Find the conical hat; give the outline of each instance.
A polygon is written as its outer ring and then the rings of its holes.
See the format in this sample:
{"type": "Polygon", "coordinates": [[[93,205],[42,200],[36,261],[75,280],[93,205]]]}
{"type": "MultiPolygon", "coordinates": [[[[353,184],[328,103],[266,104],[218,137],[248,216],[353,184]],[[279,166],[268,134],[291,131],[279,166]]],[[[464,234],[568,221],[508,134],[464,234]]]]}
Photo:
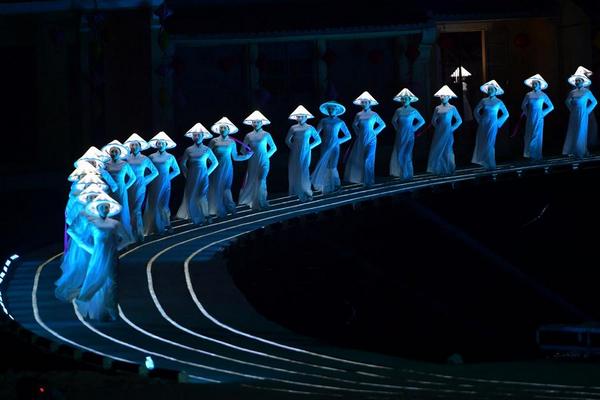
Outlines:
{"type": "Polygon", "coordinates": [[[248,125],[252,125],[253,120],[254,121],[262,121],[263,125],[267,125],[271,123],[260,111],[256,110],[257,111],[252,112],[247,118],[243,120],[243,124],[248,125]]]}
{"type": "Polygon", "coordinates": [[[434,95],[434,97],[440,97],[447,96],[456,98],[458,96],[446,85],[445,84],[442,88],[437,91],[434,95]]]}
{"type": "Polygon", "coordinates": [[[333,116],[338,116],[344,114],[346,110],[344,106],[334,101],[330,101],[324,103],[320,105],[319,109],[321,113],[327,116],[329,116],[329,114],[327,108],[331,106],[331,107],[335,107],[334,108],[333,116]]]}
{"type": "Polygon", "coordinates": [[[184,136],[189,138],[193,138],[193,134],[195,133],[202,134],[202,138],[205,139],[209,139],[213,137],[213,135],[200,123],[196,123],[195,125],[186,132],[184,136]]]}
{"type": "Polygon", "coordinates": [[[540,83],[540,87],[543,91],[544,90],[548,87],[548,84],[543,78],[540,74],[536,74],[524,80],[524,84],[530,87],[533,87],[533,81],[539,81],[540,83]]]}
{"type": "Polygon", "coordinates": [[[97,206],[104,203],[109,204],[110,208],[109,210],[108,217],[112,217],[120,212],[122,207],[119,203],[104,193],[101,193],[92,201],[85,207],[86,212],[90,215],[99,216],[97,206]]]}
{"type": "Polygon", "coordinates": [[[287,118],[296,120],[301,116],[305,116],[309,119],[314,117],[304,106],[300,105],[290,114],[291,115],[287,118]]]}
{"type": "Polygon", "coordinates": [[[92,146],[73,164],[77,169],[79,161],[83,161],[94,160],[98,161],[102,163],[106,162],[110,160],[110,156],[100,150],[94,146],[92,146]]]}
{"type": "Polygon", "coordinates": [[[582,66],[579,66],[576,71],[575,74],[576,75],[584,75],[588,77],[589,77],[594,74],[593,73],[592,71],[582,66]]]}
{"type": "Polygon", "coordinates": [[[120,142],[118,140],[114,140],[102,148],[103,149],[101,150],[110,155],[110,150],[113,148],[118,148],[120,153],[120,157],[126,157],[129,153],[129,149],[120,142]]]}
{"type": "Polygon", "coordinates": [[[500,86],[495,80],[490,80],[492,81],[487,82],[480,86],[480,90],[484,93],[487,94],[488,92],[488,88],[491,86],[495,87],[497,91],[496,92],[496,96],[504,94],[504,91],[500,86]]]}
{"type": "Polygon", "coordinates": [[[103,193],[105,193],[101,185],[94,184],[87,186],[78,196],[78,201],[83,204],[87,204],[89,202],[88,197],[92,195],[97,196],[103,193]]]}
{"type": "Polygon", "coordinates": [[[160,139],[166,141],[167,145],[166,149],[171,149],[175,147],[176,147],[176,143],[163,131],[161,131],[150,140],[148,142],[151,147],[156,148],[157,143],[160,139]]]}
{"type": "Polygon", "coordinates": [[[406,97],[410,97],[410,103],[418,101],[418,97],[415,96],[409,89],[405,88],[404,87],[393,99],[393,100],[398,102],[402,101],[402,98],[406,97]]]}
{"type": "Polygon", "coordinates": [[[109,189],[108,185],[97,175],[91,174],[87,174],[77,181],[76,188],[79,192],[83,190],[87,187],[91,185],[98,185],[102,187],[104,191],[109,189]]]}
{"type": "Polygon", "coordinates": [[[456,68],[454,72],[450,75],[453,78],[459,78],[460,76],[464,77],[468,77],[472,75],[469,71],[467,71],[464,67],[460,66],[461,67],[456,68]]]}
{"type": "Polygon", "coordinates": [[[361,102],[361,101],[365,100],[369,101],[371,106],[379,104],[368,92],[369,91],[364,91],[362,94],[353,101],[353,104],[358,105],[362,105],[361,102]]]}
{"type": "Polygon", "coordinates": [[[220,126],[224,125],[229,127],[230,131],[229,134],[234,134],[238,132],[238,128],[226,117],[222,117],[222,118],[210,127],[211,131],[216,134],[220,134],[220,126]]]}
{"type": "Polygon", "coordinates": [[[134,133],[123,143],[125,146],[129,146],[131,142],[138,142],[140,145],[141,151],[148,149],[150,146],[147,141],[146,141],[137,134],[138,133],[134,133]]]}
{"type": "Polygon", "coordinates": [[[84,175],[91,174],[100,175],[99,170],[89,163],[85,161],[81,161],[78,167],[68,176],[68,181],[73,182],[79,181],[84,175]]]}

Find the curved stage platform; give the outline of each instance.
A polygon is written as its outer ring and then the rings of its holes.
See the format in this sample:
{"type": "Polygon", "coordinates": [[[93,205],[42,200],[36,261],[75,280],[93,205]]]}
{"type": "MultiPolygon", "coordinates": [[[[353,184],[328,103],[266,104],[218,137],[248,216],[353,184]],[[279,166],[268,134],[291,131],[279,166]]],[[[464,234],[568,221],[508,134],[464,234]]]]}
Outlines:
{"type": "MultiPolygon", "coordinates": [[[[600,399],[600,382],[595,386],[589,383],[593,377],[582,376],[574,380],[521,378],[518,371],[499,376],[492,366],[451,366],[425,363],[331,346],[286,330],[257,313],[234,284],[225,264],[227,246],[242,236],[271,224],[313,213],[403,193],[485,180],[516,179],[523,175],[561,172],[572,173],[579,168],[600,168],[600,155],[580,160],[557,158],[538,163],[504,165],[493,171],[485,171],[480,168],[460,170],[453,176],[440,177],[421,175],[409,182],[391,179],[368,188],[356,185],[348,186],[333,196],[316,196],[312,202],[302,203],[289,197],[273,198],[269,210],[254,212],[240,207],[235,215],[204,226],[195,226],[186,221],[176,222],[173,234],[148,238],[147,242],[132,247],[120,254],[119,279],[119,320],[107,324],[84,321],[75,305],[60,302],[54,298],[54,281],[58,278],[61,253],[40,257],[23,257],[3,291],[8,310],[17,322],[27,329],[54,342],[77,348],[87,355],[91,353],[114,360],[113,366],[131,366],[132,372],[150,355],[157,367],[186,373],[188,381],[211,385],[222,384],[237,385],[254,394],[313,397],[442,398],[475,398],[600,399]]],[[[553,364],[540,367],[552,371],[553,364]]]]}

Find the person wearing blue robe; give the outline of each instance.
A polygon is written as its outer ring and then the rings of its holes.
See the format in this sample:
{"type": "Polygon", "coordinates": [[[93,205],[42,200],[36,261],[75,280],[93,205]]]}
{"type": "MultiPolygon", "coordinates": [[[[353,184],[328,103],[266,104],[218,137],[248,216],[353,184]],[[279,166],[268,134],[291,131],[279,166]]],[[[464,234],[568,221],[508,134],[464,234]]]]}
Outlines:
{"type": "Polygon", "coordinates": [[[375,183],[375,157],[376,153],[377,137],[382,130],[386,127],[385,123],[376,112],[371,110],[371,105],[377,105],[378,103],[367,91],[352,102],[363,107],[362,111],[357,113],[352,124],[355,134],[355,141],[350,152],[344,173],[344,180],[349,182],[362,184],[369,187],[375,183]]]}
{"type": "Polygon", "coordinates": [[[191,138],[195,143],[186,149],[180,161],[180,169],[186,180],[183,199],[181,204],[176,214],[177,218],[186,219],[191,219],[193,224],[203,224],[209,222],[208,197],[209,177],[217,167],[219,163],[212,150],[207,146],[202,143],[203,139],[208,139],[213,137],[203,126],[202,130],[191,132],[191,138]]]}
{"type": "Polygon", "coordinates": [[[171,190],[171,180],[180,174],[180,169],[174,156],[165,150],[173,148],[177,145],[163,132],[161,132],[149,141],[150,146],[158,150],[149,156],[150,159],[158,171],[158,176],[149,184],[143,216],[144,228],[144,234],[147,235],[154,233],[163,234],[172,230],[170,219],[171,215],[169,205],[171,190]]]}
{"type": "Polygon", "coordinates": [[[547,95],[542,91],[548,87],[547,82],[538,74],[537,74],[525,80],[525,84],[533,89],[525,95],[521,107],[522,112],[526,119],[524,142],[524,157],[536,161],[543,159],[542,153],[543,141],[544,119],[554,108],[553,104],[547,95]]]}
{"type": "Polygon", "coordinates": [[[588,147],[587,149],[588,139],[589,117],[598,102],[587,87],[591,85],[591,80],[582,72],[578,71],[568,79],[568,82],[575,87],[569,94],[565,102],[570,113],[567,132],[562,153],[571,157],[583,158],[588,155],[588,147]]]}
{"type": "MultiPolygon", "coordinates": [[[[75,242],[71,241],[65,250],[61,264],[61,276],[55,283],[55,297],[62,301],[69,302],[77,297],[85,276],[90,257],[90,254],[75,242]]],[[[77,215],[73,219],[67,230],[77,235],[84,241],[88,239],[89,230],[87,226],[89,222],[89,216],[85,210],[85,206],[95,199],[99,194],[104,193],[103,188],[99,185],[91,185],[82,191],[77,200],[73,212],[77,211],[77,215]]]]}
{"type": "Polygon", "coordinates": [[[124,229],[130,236],[132,241],[134,238],[132,228],[129,204],[129,199],[128,190],[136,181],[136,176],[130,165],[125,159],[128,154],[128,149],[119,142],[115,140],[102,149],[110,155],[111,160],[106,163],[106,169],[117,184],[117,190],[109,194],[113,199],[123,207],[118,218],[122,224],[124,229]]]}
{"type": "Polygon", "coordinates": [[[338,164],[340,152],[340,145],[351,139],[351,135],[349,130],[344,121],[338,117],[345,112],[345,108],[340,104],[335,102],[327,102],[320,105],[320,110],[326,117],[321,119],[317,125],[316,130],[321,135],[320,158],[311,176],[312,185],[316,191],[320,191],[324,194],[328,194],[337,191],[341,188],[341,183],[338,171],[338,164]],[[339,136],[340,131],[344,136],[339,136]]]}
{"type": "Polygon", "coordinates": [[[270,158],[278,150],[270,133],[264,130],[263,126],[271,122],[259,112],[255,111],[247,118],[242,123],[253,126],[253,130],[249,133],[245,135],[243,142],[246,147],[243,147],[241,153],[243,155],[250,151],[251,155],[248,160],[247,170],[242,188],[239,195],[238,204],[249,206],[252,210],[257,211],[267,208],[269,205],[267,198],[268,193],[267,188],[267,178],[270,168],[270,158]]]}
{"type": "Polygon", "coordinates": [[[312,200],[313,195],[309,169],[311,161],[311,151],[321,143],[321,139],[316,129],[312,126],[306,123],[307,119],[314,117],[302,106],[300,106],[288,117],[297,121],[297,124],[291,126],[285,139],[286,145],[290,148],[290,152],[288,166],[288,191],[291,196],[295,196],[302,202],[312,200]]]}
{"type": "Polygon", "coordinates": [[[149,148],[148,143],[134,133],[124,144],[130,148],[130,153],[127,157],[126,160],[135,174],[136,178],[135,182],[128,188],[128,200],[131,218],[132,236],[138,242],[144,242],[144,232],[142,208],[145,200],[147,186],[158,176],[158,171],[150,159],[140,152],[149,148]]]}
{"type": "Polygon", "coordinates": [[[475,147],[472,159],[473,163],[478,164],[489,170],[496,168],[495,151],[496,136],[499,128],[501,128],[508,118],[509,114],[504,104],[497,96],[504,93],[503,89],[499,86],[495,80],[493,80],[481,86],[481,91],[487,94],[488,97],[481,99],[475,108],[473,115],[478,124],[475,147]]]}
{"type": "Polygon", "coordinates": [[[414,175],[414,171],[412,157],[415,138],[415,133],[420,127],[424,125],[425,121],[421,114],[409,104],[419,100],[409,89],[404,89],[393,99],[403,104],[395,112],[392,120],[392,124],[396,132],[396,135],[390,161],[390,175],[406,180],[412,179],[414,175]]]}
{"type": "Polygon", "coordinates": [[[116,320],[118,315],[117,279],[118,252],[129,244],[130,236],[118,220],[109,217],[118,213],[122,207],[107,195],[99,195],[91,203],[86,206],[86,210],[91,216],[87,225],[87,234],[85,238],[70,229],[69,234],[78,245],[91,255],[84,279],[75,302],[80,313],[86,318],[103,321],[110,320],[116,320]]]}
{"type": "Polygon", "coordinates": [[[209,177],[208,206],[210,215],[215,215],[219,217],[224,217],[229,213],[235,213],[236,208],[236,204],[233,200],[231,189],[233,178],[233,165],[232,161],[245,161],[253,155],[251,151],[246,154],[239,154],[234,140],[228,137],[230,133],[238,133],[238,129],[228,118],[224,117],[211,127],[212,132],[219,135],[211,140],[208,146],[214,153],[218,163],[217,167],[209,177]]]}
{"type": "Polygon", "coordinates": [[[454,139],[454,132],[462,123],[462,119],[455,107],[449,103],[450,97],[457,97],[446,85],[433,96],[440,98],[441,104],[435,107],[431,122],[434,127],[434,132],[428,158],[427,168],[427,172],[438,175],[452,175],[455,171],[455,158],[453,149],[454,139]]]}

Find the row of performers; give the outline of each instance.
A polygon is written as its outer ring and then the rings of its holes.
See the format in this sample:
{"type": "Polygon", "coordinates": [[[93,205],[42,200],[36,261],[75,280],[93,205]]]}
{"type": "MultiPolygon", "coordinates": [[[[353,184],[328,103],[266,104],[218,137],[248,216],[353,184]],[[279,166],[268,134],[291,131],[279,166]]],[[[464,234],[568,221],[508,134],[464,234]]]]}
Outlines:
{"type": "MultiPolygon", "coordinates": [[[[76,168],[69,178],[72,185],[65,216],[69,238],[62,266],[63,274],[57,283],[56,296],[66,301],[77,299],[84,314],[93,318],[114,317],[114,308],[106,307],[107,299],[115,295],[107,288],[100,290],[107,282],[102,277],[110,277],[111,263],[119,249],[135,241],[143,241],[145,235],[169,231],[171,214],[169,208],[171,180],[182,172],[186,179],[184,197],[177,213],[177,218],[190,219],[197,224],[206,223],[211,215],[224,216],[235,211],[236,205],[232,197],[233,161],[248,161],[248,169],[238,202],[257,210],[268,207],[266,178],[269,171],[269,158],[278,150],[271,136],[263,127],[271,122],[257,110],[243,121],[254,128],[241,142],[231,138],[239,129],[225,116],[210,128],[216,137],[198,123],[185,134],[195,142],[185,152],[179,163],[167,150],[177,146],[163,131],[147,142],[135,133],[123,143],[114,140],[101,150],[91,147],[75,164],[76,168]],[[152,147],[157,151],[147,157],[140,152],[152,147]],[[206,147],[202,142],[206,139],[212,139],[206,147]],[[242,145],[239,153],[236,141],[242,145]],[[118,220],[109,217],[119,214],[118,220]]],[[[291,150],[289,161],[289,192],[303,201],[312,199],[312,188],[327,194],[340,189],[341,183],[337,168],[341,143],[351,139],[351,133],[340,117],[346,110],[340,103],[328,102],[320,105],[320,111],[327,116],[314,127],[306,122],[312,115],[301,105],[289,117],[299,122],[290,128],[285,140],[291,150]],[[321,144],[321,157],[313,173],[309,173],[311,150],[321,144]]],[[[386,127],[385,122],[370,108],[378,103],[367,91],[353,101],[363,109],[356,114],[352,124],[356,137],[345,169],[344,180],[369,186],[374,183],[374,166],[377,135],[386,127]]],[[[454,173],[453,133],[462,122],[457,109],[448,102],[456,95],[445,85],[434,95],[442,101],[435,109],[431,123],[435,129],[426,170],[435,174],[445,175],[454,173]]],[[[481,100],[473,112],[479,127],[472,161],[488,168],[495,168],[494,150],[496,133],[506,121],[509,115],[502,101],[496,97],[504,92],[494,80],[480,86],[487,97],[481,100]]],[[[408,180],[413,177],[412,154],[415,133],[426,121],[410,104],[418,100],[408,89],[404,89],[394,98],[403,105],[396,110],[392,122],[397,134],[390,164],[390,174],[408,180]]],[[[563,153],[580,157],[587,155],[588,118],[597,102],[587,87],[592,83],[584,69],[579,68],[568,80],[574,87],[565,102],[571,113],[563,153]]],[[[524,156],[534,159],[542,159],[543,119],[554,107],[543,90],[549,86],[539,74],[524,81],[533,90],[526,94],[522,104],[523,113],[527,118],[524,156]]]]}

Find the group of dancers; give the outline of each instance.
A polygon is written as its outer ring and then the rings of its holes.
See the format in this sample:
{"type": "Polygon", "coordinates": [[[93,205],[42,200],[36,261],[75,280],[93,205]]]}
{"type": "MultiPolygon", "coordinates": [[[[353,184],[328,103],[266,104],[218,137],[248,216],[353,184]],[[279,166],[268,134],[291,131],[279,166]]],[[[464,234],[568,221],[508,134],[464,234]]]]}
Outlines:
{"type": "MultiPolygon", "coordinates": [[[[239,129],[225,116],[207,129],[198,122],[184,135],[193,141],[179,161],[168,151],[177,145],[164,131],[147,141],[134,133],[124,143],[114,140],[101,149],[92,147],[75,162],[75,169],[68,178],[72,183],[66,210],[65,251],[61,266],[62,274],[56,285],[55,295],[61,300],[75,302],[83,315],[92,319],[116,319],[117,254],[120,250],[150,234],[164,234],[171,230],[171,213],[169,207],[171,180],[181,173],[187,178],[183,198],[176,218],[189,219],[195,224],[210,223],[212,217],[235,213],[236,205],[232,195],[233,161],[248,161],[246,176],[237,203],[258,211],[267,207],[267,178],[271,158],[277,150],[273,136],[262,128],[271,123],[260,111],[254,111],[242,123],[253,128],[242,141],[231,138],[239,129]],[[141,152],[151,148],[156,151],[148,156],[141,152]],[[208,145],[202,143],[210,138],[208,145]]],[[[296,122],[289,129],[284,142],[290,149],[288,169],[289,193],[302,201],[311,201],[314,189],[328,195],[342,189],[338,169],[341,144],[353,138],[341,115],[345,114],[345,106],[330,100],[318,108],[324,116],[315,127],[306,122],[314,117],[304,106],[298,106],[288,117],[296,122]],[[310,174],[311,150],[321,146],[320,159],[310,174]]],[[[344,171],[344,180],[369,186],[373,184],[377,137],[386,126],[382,118],[371,108],[379,103],[366,91],[352,102],[363,109],[355,115],[352,125],[355,136],[344,171]]],[[[485,96],[473,110],[478,126],[472,161],[488,169],[495,168],[495,141],[498,130],[509,118],[508,110],[498,97],[504,92],[497,82],[493,80],[479,87],[485,96]]],[[[427,172],[442,175],[454,174],[453,132],[463,123],[458,111],[449,101],[456,96],[447,85],[433,95],[441,100],[430,120],[434,130],[427,166],[427,172]]],[[[406,87],[393,99],[401,103],[391,121],[396,133],[390,164],[390,175],[405,179],[414,178],[412,155],[416,131],[425,124],[424,117],[411,105],[419,99],[406,87]]],[[[597,102],[589,89],[591,72],[580,66],[567,81],[574,87],[565,102],[571,114],[562,154],[579,157],[587,155],[588,121],[597,102]]],[[[526,120],[524,156],[536,160],[542,159],[543,122],[546,115],[553,110],[553,104],[543,91],[549,84],[537,73],[523,82],[533,90],[526,94],[521,107],[526,120]]]]}

